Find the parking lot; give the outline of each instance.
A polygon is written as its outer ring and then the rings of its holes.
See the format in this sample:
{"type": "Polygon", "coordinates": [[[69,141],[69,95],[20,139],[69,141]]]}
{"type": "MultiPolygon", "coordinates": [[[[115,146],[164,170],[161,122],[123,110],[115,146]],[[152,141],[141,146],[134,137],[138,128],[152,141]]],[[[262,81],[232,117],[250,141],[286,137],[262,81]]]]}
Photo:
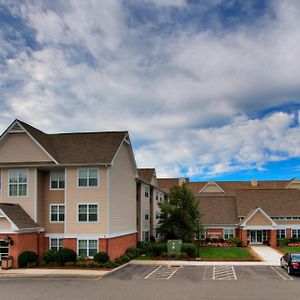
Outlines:
{"type": "Polygon", "coordinates": [[[69,300],[99,299],[103,300],[128,299],[132,300],[149,299],[165,300],[190,299],[194,298],[201,299],[247,300],[254,299],[299,299],[300,289],[300,276],[288,276],[285,270],[278,267],[258,266],[199,266],[195,267],[174,265],[170,267],[145,265],[130,265],[113,273],[109,276],[101,279],[97,278],[33,278],[0,278],[0,299],[10,300],[21,299],[60,299],[69,300]]]}

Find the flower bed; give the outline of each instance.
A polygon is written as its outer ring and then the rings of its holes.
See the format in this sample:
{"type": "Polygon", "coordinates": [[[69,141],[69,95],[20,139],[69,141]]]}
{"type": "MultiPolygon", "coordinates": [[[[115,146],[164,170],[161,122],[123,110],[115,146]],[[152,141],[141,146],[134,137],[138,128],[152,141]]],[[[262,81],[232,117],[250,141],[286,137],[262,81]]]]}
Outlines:
{"type": "Polygon", "coordinates": [[[294,243],[290,243],[289,242],[288,247],[300,247],[300,242],[296,242],[294,243]]]}
{"type": "Polygon", "coordinates": [[[204,242],[199,244],[200,247],[235,247],[236,245],[234,243],[226,242],[204,242]]]}

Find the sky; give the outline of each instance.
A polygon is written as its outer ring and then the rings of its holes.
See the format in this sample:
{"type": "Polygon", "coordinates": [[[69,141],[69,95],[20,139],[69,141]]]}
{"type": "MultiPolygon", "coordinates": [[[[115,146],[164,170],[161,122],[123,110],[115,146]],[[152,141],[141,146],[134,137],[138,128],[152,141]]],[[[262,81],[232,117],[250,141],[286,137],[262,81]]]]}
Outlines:
{"type": "Polygon", "coordinates": [[[156,167],[158,177],[189,177],[193,180],[218,180],[285,179],[299,177],[300,169],[300,1],[296,0],[225,0],[109,0],[45,0],[41,1],[27,0],[0,0],[0,132],[4,131],[16,117],[48,133],[64,132],[128,130],[133,146],[138,167],[156,167]]]}

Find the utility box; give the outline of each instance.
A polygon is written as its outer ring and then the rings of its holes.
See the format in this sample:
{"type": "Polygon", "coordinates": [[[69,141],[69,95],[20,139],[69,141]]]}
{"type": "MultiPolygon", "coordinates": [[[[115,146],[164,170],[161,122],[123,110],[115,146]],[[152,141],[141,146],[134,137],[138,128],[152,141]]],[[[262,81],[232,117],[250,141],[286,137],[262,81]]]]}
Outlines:
{"type": "Polygon", "coordinates": [[[168,240],[167,243],[168,254],[180,254],[181,252],[182,244],[182,240],[168,240]]]}
{"type": "Polygon", "coordinates": [[[1,263],[1,268],[5,270],[5,269],[9,269],[12,268],[13,264],[13,260],[12,256],[4,256],[3,258],[2,256],[1,263]]]}

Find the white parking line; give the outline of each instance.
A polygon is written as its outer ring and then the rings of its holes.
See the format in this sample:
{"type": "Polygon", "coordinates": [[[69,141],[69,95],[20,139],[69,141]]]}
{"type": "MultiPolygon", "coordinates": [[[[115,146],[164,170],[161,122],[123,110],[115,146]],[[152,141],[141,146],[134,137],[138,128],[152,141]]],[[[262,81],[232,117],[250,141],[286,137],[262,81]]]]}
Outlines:
{"type": "Polygon", "coordinates": [[[161,279],[168,280],[177,272],[180,267],[172,267],[160,266],[154,270],[145,277],[145,279],[161,279]]]}
{"type": "Polygon", "coordinates": [[[213,268],[213,272],[212,279],[215,280],[235,280],[237,279],[235,271],[233,266],[214,266],[213,268]]]}
{"type": "Polygon", "coordinates": [[[294,280],[294,278],[293,278],[287,274],[284,275],[279,272],[277,268],[274,267],[270,267],[272,270],[284,280],[294,280]]]}

